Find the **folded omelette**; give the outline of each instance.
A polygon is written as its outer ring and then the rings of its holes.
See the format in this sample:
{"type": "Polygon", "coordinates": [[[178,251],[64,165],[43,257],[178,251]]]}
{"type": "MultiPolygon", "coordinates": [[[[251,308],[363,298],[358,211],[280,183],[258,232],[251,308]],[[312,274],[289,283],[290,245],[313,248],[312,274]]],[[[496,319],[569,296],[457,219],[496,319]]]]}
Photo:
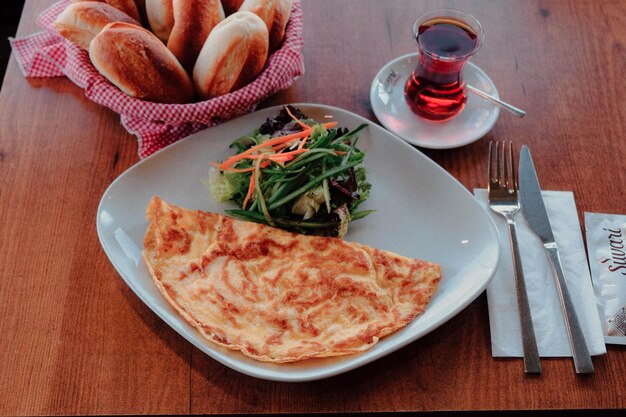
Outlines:
{"type": "Polygon", "coordinates": [[[179,208],[154,196],[147,208],[148,229],[145,235],[144,259],[156,285],[167,300],[183,317],[211,342],[238,351],[257,360],[271,362],[292,362],[309,358],[341,355],[364,351],[374,345],[381,338],[405,326],[421,313],[435,291],[441,276],[439,265],[335,238],[299,235],[264,225],[234,219],[218,214],[179,208]]]}

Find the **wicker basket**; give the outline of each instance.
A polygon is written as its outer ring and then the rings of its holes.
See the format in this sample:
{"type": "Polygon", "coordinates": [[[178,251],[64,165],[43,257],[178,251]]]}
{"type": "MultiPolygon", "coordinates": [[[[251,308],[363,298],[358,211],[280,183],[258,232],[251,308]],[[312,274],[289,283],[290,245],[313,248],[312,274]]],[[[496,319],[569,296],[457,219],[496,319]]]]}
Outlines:
{"type": "Polygon", "coordinates": [[[130,97],[117,88],[98,72],[91,62],[86,51],[66,40],[59,35],[54,25],[55,18],[69,5],[69,0],[64,0],[54,4],[39,16],[38,23],[46,30],[22,39],[12,39],[11,43],[17,59],[25,75],[29,77],[65,76],[84,90],[87,98],[120,114],[122,124],[132,134],[137,136],[139,143],[139,156],[143,158],[176,141],[191,134],[254,110],[259,102],[281,90],[288,88],[296,78],[304,73],[304,61],[302,53],[303,40],[302,36],[303,18],[299,0],[294,0],[292,12],[286,31],[285,39],[281,48],[271,55],[263,72],[251,83],[231,93],[205,101],[185,104],[168,104],[149,102],[130,97]]]}

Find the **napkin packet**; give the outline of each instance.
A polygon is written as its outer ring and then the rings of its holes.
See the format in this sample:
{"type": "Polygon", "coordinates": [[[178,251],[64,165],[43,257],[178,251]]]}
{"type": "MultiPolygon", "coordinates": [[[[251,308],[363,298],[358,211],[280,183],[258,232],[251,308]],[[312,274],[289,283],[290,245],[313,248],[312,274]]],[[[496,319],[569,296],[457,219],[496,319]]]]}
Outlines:
{"type": "Polygon", "coordinates": [[[596,295],[596,301],[606,344],[615,344],[626,345],[626,215],[605,214],[585,212],[584,217],[586,229],[587,247],[594,290],[596,295]]]}

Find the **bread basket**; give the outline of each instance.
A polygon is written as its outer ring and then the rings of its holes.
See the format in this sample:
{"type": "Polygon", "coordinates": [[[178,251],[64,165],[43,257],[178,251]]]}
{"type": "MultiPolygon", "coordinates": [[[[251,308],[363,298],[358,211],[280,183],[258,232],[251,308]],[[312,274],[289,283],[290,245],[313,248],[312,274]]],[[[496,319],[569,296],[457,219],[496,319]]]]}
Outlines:
{"type": "Polygon", "coordinates": [[[282,46],[269,57],[265,69],[256,79],[244,87],[225,95],[208,100],[185,104],[164,104],[145,101],[128,96],[103,77],[92,64],[86,51],[61,37],[54,26],[54,21],[70,2],[63,0],[52,5],[39,16],[38,23],[45,31],[19,39],[10,39],[17,60],[25,76],[38,77],[65,76],[85,91],[85,95],[91,100],[112,110],[120,115],[122,125],[138,138],[138,153],[140,158],[146,157],[158,150],[184,137],[206,128],[253,111],[260,102],[279,91],[288,88],[296,78],[304,73],[304,61],[302,53],[303,40],[302,35],[303,19],[300,0],[294,0],[291,14],[282,46]]]}

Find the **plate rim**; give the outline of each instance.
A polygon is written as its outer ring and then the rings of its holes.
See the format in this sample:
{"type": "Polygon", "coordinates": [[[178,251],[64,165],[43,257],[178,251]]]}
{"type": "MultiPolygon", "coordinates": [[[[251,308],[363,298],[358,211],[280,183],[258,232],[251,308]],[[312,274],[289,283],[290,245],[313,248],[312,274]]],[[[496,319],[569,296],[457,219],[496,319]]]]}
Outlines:
{"type": "MultiPolygon", "coordinates": [[[[96,216],[96,226],[98,238],[104,251],[117,273],[139,299],[155,314],[173,330],[205,354],[223,365],[246,375],[267,380],[283,382],[302,382],[318,380],[335,376],[358,368],[382,358],[420,339],[446,323],[458,314],[482,294],[496,272],[500,257],[499,242],[499,235],[492,218],[486,212],[484,218],[487,222],[489,237],[494,239],[496,252],[495,261],[489,273],[480,286],[475,289],[475,293],[446,314],[445,318],[431,324],[415,335],[398,342],[376,356],[368,357],[355,355],[351,361],[340,363],[336,366],[320,372],[311,372],[306,375],[300,376],[296,374],[282,374],[277,370],[267,370],[263,372],[257,372],[255,368],[247,368],[245,363],[225,360],[220,353],[217,345],[210,346],[188,336],[183,327],[187,322],[179,316],[175,316],[177,323],[172,323],[168,316],[158,308],[153,308],[149,300],[132,279],[127,278],[113,256],[109,247],[109,243],[105,240],[103,226],[100,220],[100,215],[111,191],[115,189],[117,184],[138,167],[157,157],[168,150],[196,137],[202,136],[206,131],[200,131],[169,145],[131,166],[112,181],[103,194],[98,205],[96,216]],[[184,321],[182,327],[179,323],[184,321]]],[[[475,199],[472,193],[451,174],[420,151],[397,135],[374,122],[352,111],[324,104],[303,102],[289,104],[303,108],[312,108],[343,112],[364,122],[375,125],[396,139],[403,146],[418,154],[432,164],[432,168],[447,177],[452,181],[460,192],[467,194],[484,213],[484,210],[475,199]]],[[[264,108],[224,123],[234,124],[243,118],[252,118],[260,112],[272,112],[281,108],[286,104],[281,104],[264,108]]],[[[198,337],[204,342],[210,342],[198,337]]]]}

